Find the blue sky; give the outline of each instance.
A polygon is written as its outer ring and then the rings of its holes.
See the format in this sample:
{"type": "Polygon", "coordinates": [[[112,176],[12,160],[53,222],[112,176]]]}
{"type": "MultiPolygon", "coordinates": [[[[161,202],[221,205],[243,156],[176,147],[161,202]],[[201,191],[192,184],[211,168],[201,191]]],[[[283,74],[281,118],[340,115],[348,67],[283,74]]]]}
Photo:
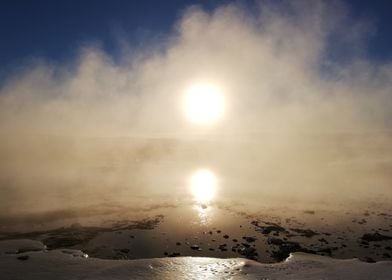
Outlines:
{"type": "MultiPolygon", "coordinates": [[[[114,57],[120,48],[119,37],[125,38],[132,45],[139,47],[143,41],[163,37],[172,30],[173,25],[187,6],[197,4],[208,10],[212,9],[220,4],[230,2],[222,0],[167,0],[163,1],[141,0],[102,0],[98,1],[88,0],[79,1],[75,0],[60,1],[40,0],[1,0],[0,5],[0,76],[4,76],[8,71],[21,65],[25,62],[38,57],[53,61],[61,62],[75,56],[82,45],[88,43],[96,44],[114,57]]],[[[367,52],[368,57],[375,60],[384,60],[392,58],[392,18],[390,14],[392,7],[392,1],[374,0],[346,1],[353,19],[370,21],[376,26],[375,33],[370,37],[367,52]]],[[[254,5],[254,1],[241,1],[250,6],[254,5]]]]}

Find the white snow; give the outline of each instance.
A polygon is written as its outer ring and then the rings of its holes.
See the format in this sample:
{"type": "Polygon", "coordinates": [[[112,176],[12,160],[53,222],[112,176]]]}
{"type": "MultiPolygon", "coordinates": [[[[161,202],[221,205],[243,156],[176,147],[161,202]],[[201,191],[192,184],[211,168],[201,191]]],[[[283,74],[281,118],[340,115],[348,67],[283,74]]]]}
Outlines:
{"type": "Polygon", "coordinates": [[[41,242],[27,240],[0,241],[0,278],[5,280],[28,279],[36,280],[55,279],[160,279],[250,279],[365,279],[392,279],[392,262],[365,263],[356,259],[346,260],[340,260],[301,253],[292,254],[286,261],[274,264],[263,264],[243,259],[224,259],[185,257],[136,260],[108,260],[89,258],[80,251],[67,249],[47,251],[41,242]],[[29,256],[24,261],[17,258],[22,256],[29,256]],[[26,252],[29,248],[33,251],[26,252]]]}

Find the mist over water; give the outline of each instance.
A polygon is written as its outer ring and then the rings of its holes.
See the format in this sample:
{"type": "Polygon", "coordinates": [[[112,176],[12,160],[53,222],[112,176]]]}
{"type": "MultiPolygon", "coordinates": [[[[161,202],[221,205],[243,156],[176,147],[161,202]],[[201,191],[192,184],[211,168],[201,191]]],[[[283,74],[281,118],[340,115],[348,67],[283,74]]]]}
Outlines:
{"type": "Polygon", "coordinates": [[[392,64],[369,61],[364,54],[368,37],[373,29],[369,22],[353,22],[346,7],[339,2],[297,1],[284,7],[268,2],[260,2],[259,9],[250,11],[240,5],[233,4],[222,6],[209,13],[195,6],[186,10],[164,42],[155,43],[144,50],[133,50],[115,61],[102,50],[92,47],[82,49],[78,58],[65,64],[52,64],[43,60],[26,66],[22,71],[9,77],[0,91],[0,210],[6,214],[61,209],[104,203],[130,203],[139,197],[170,197],[174,200],[190,196],[189,177],[199,169],[209,169],[218,179],[216,199],[250,197],[261,202],[287,201],[294,202],[349,200],[367,201],[371,197],[389,198],[392,194],[392,135],[391,130],[392,64]],[[221,88],[225,98],[225,111],[220,120],[213,124],[200,125],[189,122],[184,114],[181,101],[187,87],[198,83],[210,83],[221,88]],[[344,62],[332,58],[344,54],[344,62]]]}

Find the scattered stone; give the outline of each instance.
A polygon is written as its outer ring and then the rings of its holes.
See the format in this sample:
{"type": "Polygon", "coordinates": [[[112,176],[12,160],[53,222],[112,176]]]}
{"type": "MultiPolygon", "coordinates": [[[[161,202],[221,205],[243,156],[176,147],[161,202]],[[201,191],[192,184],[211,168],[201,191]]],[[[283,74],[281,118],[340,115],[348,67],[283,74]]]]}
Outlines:
{"type": "Polygon", "coordinates": [[[270,239],[269,237],[267,241],[269,244],[276,245],[281,245],[281,244],[285,242],[282,240],[282,239],[270,237],[270,239]]]}
{"type": "Polygon", "coordinates": [[[238,242],[238,240],[236,239],[232,239],[233,242],[238,242]]]}
{"type": "Polygon", "coordinates": [[[181,255],[180,253],[176,252],[173,253],[168,256],[171,257],[177,257],[181,255]]]}
{"type": "Polygon", "coordinates": [[[322,238],[321,238],[317,240],[326,244],[328,244],[328,241],[326,239],[322,238]]]}
{"type": "Polygon", "coordinates": [[[290,253],[295,252],[302,252],[314,254],[317,252],[312,250],[311,250],[301,247],[299,243],[297,242],[289,241],[285,241],[281,239],[277,238],[268,238],[268,243],[274,245],[278,246],[278,250],[274,251],[272,251],[271,256],[274,259],[278,261],[282,261],[286,259],[289,255],[290,253]]]}
{"type": "Polygon", "coordinates": [[[241,255],[249,259],[256,260],[257,260],[258,254],[255,248],[252,247],[250,248],[243,247],[237,250],[237,252],[241,255]]]}
{"type": "Polygon", "coordinates": [[[290,228],[290,230],[300,234],[301,236],[308,237],[308,238],[312,237],[316,235],[318,235],[318,233],[310,229],[302,229],[294,228],[290,228]]]}
{"type": "Polygon", "coordinates": [[[379,241],[392,240],[392,236],[383,235],[377,232],[376,233],[372,233],[364,234],[361,239],[366,241],[371,242],[375,241],[375,242],[379,241]]]}
{"type": "Polygon", "coordinates": [[[245,242],[251,243],[256,241],[258,239],[256,237],[246,236],[241,237],[245,240],[247,241],[245,242]]]}
{"type": "Polygon", "coordinates": [[[215,231],[219,234],[220,232],[221,234],[221,230],[220,230],[215,231]]]}
{"type": "Polygon", "coordinates": [[[228,239],[229,237],[229,235],[225,234],[223,237],[223,238],[228,239]]]}
{"type": "Polygon", "coordinates": [[[368,222],[364,219],[360,219],[362,220],[358,221],[358,224],[365,224],[368,222]]]}
{"type": "Polygon", "coordinates": [[[315,211],[313,210],[307,210],[303,211],[303,213],[308,214],[314,215],[315,213],[315,211]]]}
{"type": "Polygon", "coordinates": [[[284,232],[286,231],[285,228],[284,228],[279,225],[275,223],[268,222],[264,222],[265,225],[266,223],[266,226],[262,225],[260,225],[258,221],[252,221],[251,224],[259,228],[260,229],[255,229],[259,231],[260,231],[264,234],[269,234],[274,231],[275,232],[284,232]]]}
{"type": "Polygon", "coordinates": [[[241,245],[247,248],[251,247],[250,246],[250,244],[246,243],[241,243],[241,245]]]}
{"type": "Polygon", "coordinates": [[[181,242],[176,242],[176,245],[179,246],[181,245],[181,242]]]}
{"type": "Polygon", "coordinates": [[[17,259],[23,261],[30,259],[29,258],[29,256],[28,255],[24,255],[22,256],[18,256],[17,259]]]}
{"type": "Polygon", "coordinates": [[[200,247],[198,245],[194,244],[195,245],[191,245],[190,248],[193,250],[200,250],[200,247]]]}
{"type": "Polygon", "coordinates": [[[220,244],[218,248],[222,251],[227,251],[227,244],[221,244],[221,246],[220,244]]]}

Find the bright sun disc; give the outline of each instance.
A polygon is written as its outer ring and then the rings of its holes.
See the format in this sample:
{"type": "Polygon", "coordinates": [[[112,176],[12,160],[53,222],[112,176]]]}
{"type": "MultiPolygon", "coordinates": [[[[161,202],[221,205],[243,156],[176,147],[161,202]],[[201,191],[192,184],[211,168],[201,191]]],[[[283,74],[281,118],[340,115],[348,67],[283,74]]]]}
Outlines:
{"type": "Polygon", "coordinates": [[[191,186],[191,191],[196,201],[202,203],[206,203],[212,200],[215,195],[217,184],[217,179],[214,173],[209,170],[205,169],[201,169],[194,173],[191,178],[190,182],[191,186]]]}
{"type": "Polygon", "coordinates": [[[209,84],[198,84],[189,88],[186,93],[185,98],[185,112],[188,118],[193,122],[203,124],[207,124],[212,123],[216,121],[221,117],[223,113],[223,109],[224,105],[222,92],[219,88],[209,84]]]}

